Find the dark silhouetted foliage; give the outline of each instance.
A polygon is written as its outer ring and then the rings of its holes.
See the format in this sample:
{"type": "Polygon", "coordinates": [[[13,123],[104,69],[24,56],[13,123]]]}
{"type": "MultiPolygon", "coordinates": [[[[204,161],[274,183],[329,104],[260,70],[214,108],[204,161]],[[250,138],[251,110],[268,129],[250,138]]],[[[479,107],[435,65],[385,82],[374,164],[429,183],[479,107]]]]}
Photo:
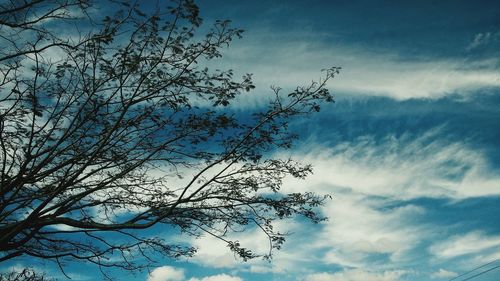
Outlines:
{"type": "MultiPolygon", "coordinates": [[[[115,1],[99,5],[115,13],[99,20],[89,0],[42,1],[41,0],[5,1],[0,7],[0,152],[0,262],[23,256],[51,260],[63,266],[66,261],[85,260],[102,268],[113,267],[134,270],[149,265],[134,257],[153,257],[159,253],[168,257],[191,256],[195,251],[191,246],[163,240],[145,231],[165,224],[179,229],[186,235],[210,234],[225,241],[230,249],[245,260],[259,256],[226,236],[234,230],[257,226],[268,235],[273,248],[280,248],[285,236],[273,230],[273,223],[277,220],[300,214],[315,222],[323,220],[314,210],[325,199],[310,193],[283,194],[280,190],[284,176],[305,178],[312,168],[289,159],[274,158],[273,151],[289,148],[295,136],[287,130],[290,120],[319,110],[320,103],[333,101],[324,83],[338,72],[338,68],[329,69],[322,80],[288,93],[274,87],[268,106],[254,111],[251,118],[240,118],[229,109],[238,96],[254,88],[250,74],[236,80],[232,71],[215,70],[205,67],[208,61],[221,57],[221,52],[233,39],[241,36],[242,30],[230,27],[230,21],[218,21],[201,37],[199,10],[191,0],[172,1],[169,6],[144,7],[115,1]],[[80,30],[75,34],[65,34],[65,28],[80,30]]],[[[0,277],[7,281],[17,273],[0,277]]]]}

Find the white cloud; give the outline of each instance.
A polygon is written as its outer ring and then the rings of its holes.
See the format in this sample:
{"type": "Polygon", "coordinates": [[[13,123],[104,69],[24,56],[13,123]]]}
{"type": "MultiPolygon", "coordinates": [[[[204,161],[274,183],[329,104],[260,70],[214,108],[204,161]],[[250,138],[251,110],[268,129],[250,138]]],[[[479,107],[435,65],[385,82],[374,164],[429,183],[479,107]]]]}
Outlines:
{"type": "Polygon", "coordinates": [[[149,275],[147,281],[181,281],[185,278],[183,269],[181,269],[169,266],[160,266],[162,267],[155,268],[149,275]]]}
{"type": "Polygon", "coordinates": [[[376,272],[371,272],[358,269],[351,270],[345,270],[341,272],[331,273],[316,273],[308,275],[303,281],[395,281],[400,280],[400,277],[407,273],[401,270],[390,271],[376,272]]]}
{"type": "Polygon", "coordinates": [[[211,276],[205,277],[201,278],[203,279],[193,278],[189,279],[188,281],[243,281],[243,279],[239,277],[225,274],[220,274],[211,276]]]}
{"type": "Polygon", "coordinates": [[[336,264],[351,267],[366,267],[371,265],[366,261],[371,255],[386,254],[392,262],[398,262],[403,259],[407,252],[416,247],[423,234],[424,230],[410,223],[413,219],[423,212],[422,208],[410,205],[383,211],[384,202],[368,198],[362,195],[358,195],[346,192],[335,192],[335,198],[324,207],[324,212],[330,219],[331,223],[327,223],[317,238],[316,247],[325,249],[329,249],[323,258],[323,262],[329,264],[336,264]]]}
{"type": "MultiPolygon", "coordinates": [[[[384,201],[370,200],[359,194],[342,193],[335,195],[335,199],[324,207],[324,214],[330,217],[330,221],[319,227],[312,228],[304,223],[285,221],[278,225],[278,229],[285,229],[293,233],[287,240],[282,250],[275,252],[272,264],[258,259],[244,263],[236,259],[223,242],[211,237],[204,237],[190,242],[199,247],[199,252],[190,260],[202,265],[217,268],[229,268],[256,273],[264,273],[271,272],[278,273],[291,272],[298,273],[307,271],[307,264],[335,264],[352,267],[365,267],[370,266],[366,260],[371,255],[386,254],[394,261],[400,261],[407,252],[417,244],[423,230],[406,223],[422,213],[424,209],[414,206],[406,206],[384,211],[378,209],[383,206],[384,201]],[[319,254],[326,251],[325,255],[319,254]]],[[[237,238],[243,245],[264,254],[268,249],[268,241],[256,228],[249,231],[238,234],[237,238]]],[[[381,266],[379,263],[372,266],[381,266]]]]}
{"type": "MultiPolygon", "coordinates": [[[[316,239],[315,235],[301,235],[307,230],[306,223],[289,220],[276,222],[274,229],[283,233],[290,232],[294,234],[287,237],[287,241],[282,250],[278,251],[274,250],[272,263],[258,258],[243,262],[232,253],[225,243],[214,237],[205,235],[197,239],[193,238],[188,242],[199,250],[189,261],[205,266],[216,268],[223,268],[232,269],[243,272],[249,272],[258,274],[263,273],[268,273],[301,272],[307,269],[297,265],[302,264],[320,262],[320,258],[315,256],[314,250],[311,246],[312,240],[316,239]]],[[[269,254],[269,241],[267,237],[259,228],[255,227],[242,232],[231,234],[228,238],[234,240],[238,240],[242,246],[247,248],[258,254],[269,254]]]]}
{"type": "MultiPolygon", "coordinates": [[[[231,252],[226,243],[210,235],[203,235],[202,237],[194,238],[189,242],[198,249],[194,257],[190,259],[190,261],[207,266],[218,268],[250,267],[251,263],[242,263],[241,259],[237,258],[233,252],[231,252]]],[[[226,239],[235,240],[239,241],[242,247],[250,249],[255,253],[262,254],[266,254],[269,250],[269,241],[263,232],[256,228],[250,228],[245,231],[229,235],[226,239]]]]}
{"type": "Polygon", "coordinates": [[[453,258],[455,257],[472,254],[476,254],[489,252],[496,253],[500,252],[500,236],[496,235],[488,235],[482,232],[476,231],[461,235],[454,236],[444,241],[437,243],[430,247],[429,252],[438,258],[443,259],[453,258]]]}
{"type": "MultiPolygon", "coordinates": [[[[313,164],[314,174],[307,178],[307,184],[316,190],[325,193],[331,192],[333,188],[344,188],[356,193],[372,196],[380,196],[400,200],[406,200],[423,197],[460,199],[493,195],[500,195],[500,176],[489,169],[485,155],[481,152],[472,149],[460,142],[451,143],[440,139],[440,129],[434,129],[418,137],[407,134],[398,137],[390,136],[380,140],[376,140],[369,136],[359,138],[351,142],[342,143],[332,148],[318,147],[313,151],[297,157],[304,162],[313,164]]],[[[303,183],[292,180],[284,184],[289,190],[298,191],[302,188],[303,183]]]]}
{"type": "MultiPolygon", "coordinates": [[[[500,195],[500,177],[488,168],[485,155],[458,142],[450,143],[441,139],[438,128],[418,137],[404,135],[397,137],[391,136],[377,141],[370,137],[363,137],[355,141],[341,144],[331,149],[321,147],[315,151],[297,156],[301,161],[313,164],[314,174],[307,178],[306,183],[308,190],[323,194],[332,194],[334,198],[323,207],[323,213],[331,219],[326,222],[318,233],[308,233],[310,241],[308,245],[316,250],[320,249],[325,253],[321,258],[322,263],[335,264],[347,267],[358,267],[371,269],[377,266],[396,265],[412,259],[413,251],[418,248],[421,242],[435,234],[431,224],[417,222],[427,211],[422,207],[404,203],[396,207],[386,207],[420,197],[443,198],[458,200],[479,196],[500,195]],[[376,255],[382,264],[381,254],[387,256],[386,264],[374,265],[370,258],[376,255]]],[[[291,179],[285,182],[284,192],[297,192],[304,191],[304,182],[291,179]]]]}
{"type": "Polygon", "coordinates": [[[443,269],[439,269],[439,270],[431,274],[431,277],[434,278],[452,278],[458,275],[457,273],[443,269]]]}
{"type": "Polygon", "coordinates": [[[500,86],[500,72],[493,69],[464,69],[464,62],[447,60],[419,61],[401,61],[396,57],[391,55],[359,54],[351,63],[347,63],[339,79],[332,84],[332,88],[341,91],[359,93],[378,96],[387,96],[398,99],[421,98],[437,98],[457,92],[466,92],[483,87],[500,86]]]}
{"type": "Polygon", "coordinates": [[[180,268],[176,268],[171,266],[162,266],[154,269],[148,276],[147,281],[186,281],[184,280],[193,281],[243,281],[243,279],[239,277],[226,274],[225,273],[214,275],[197,278],[193,277],[189,279],[186,279],[184,269],[180,268]]]}
{"type": "Polygon", "coordinates": [[[497,251],[485,251],[481,253],[475,254],[469,259],[464,262],[468,263],[463,265],[465,266],[478,265],[483,265],[487,263],[489,263],[493,261],[500,261],[500,249],[497,248],[497,251]]]}
{"type": "Polygon", "coordinates": [[[259,265],[251,265],[248,271],[252,273],[266,273],[271,272],[273,271],[271,267],[267,266],[259,265]]]}
{"type": "MultiPolygon", "coordinates": [[[[271,263],[258,258],[243,262],[229,249],[225,243],[214,237],[205,235],[200,238],[190,240],[191,245],[198,248],[198,250],[194,257],[190,258],[190,261],[207,267],[234,269],[244,272],[259,273],[280,273],[294,271],[300,271],[301,267],[295,265],[313,261],[311,249],[308,244],[301,242],[301,235],[293,235],[289,236],[285,245],[285,249],[291,249],[286,246],[292,246],[291,251],[283,250],[273,252],[274,257],[271,263]],[[300,245],[304,245],[303,249],[300,245]]],[[[251,228],[246,231],[233,234],[227,238],[239,241],[242,247],[252,250],[255,254],[269,254],[269,241],[266,235],[258,228],[251,228]]],[[[275,224],[275,230],[279,230],[283,233],[289,232],[299,233],[305,229],[303,224],[290,221],[282,221],[275,224]]]]}
{"type": "Polygon", "coordinates": [[[481,46],[487,45],[493,41],[499,39],[500,39],[500,32],[495,32],[497,33],[491,32],[486,32],[482,33],[479,33],[474,36],[474,38],[471,43],[467,46],[466,50],[469,51],[473,50],[481,46]]]}
{"type": "MultiPolygon", "coordinates": [[[[489,171],[485,156],[461,143],[449,143],[440,138],[440,129],[435,129],[419,137],[404,135],[397,137],[391,136],[377,141],[370,137],[364,137],[329,149],[323,148],[295,156],[304,162],[314,164],[314,173],[305,181],[285,180],[283,192],[302,192],[305,184],[309,190],[320,194],[333,194],[333,200],[327,202],[321,212],[331,219],[318,227],[310,228],[302,222],[285,221],[278,226],[293,233],[281,251],[276,252],[271,265],[256,259],[244,264],[236,259],[223,242],[211,237],[204,237],[190,242],[200,250],[192,261],[207,266],[218,268],[230,268],[248,272],[261,273],[305,272],[304,264],[333,264],[352,268],[377,269],[400,265],[414,258],[414,252],[424,240],[435,236],[434,225],[417,222],[426,212],[425,208],[404,202],[408,200],[424,197],[458,200],[474,197],[500,194],[500,179],[493,171],[489,171]],[[379,263],[374,264],[372,258],[376,256],[379,263]]],[[[231,237],[240,241],[242,245],[261,253],[267,253],[268,242],[265,236],[255,228],[231,237]]]]}
{"type": "MultiPolygon", "coordinates": [[[[341,66],[342,70],[339,77],[328,84],[334,93],[338,92],[363,95],[386,96],[401,100],[413,98],[436,98],[455,93],[471,94],[473,90],[488,87],[500,87],[500,71],[489,61],[467,61],[463,59],[446,59],[426,58],[406,60],[396,53],[375,51],[339,45],[324,45],[288,38],[281,41],[269,41],[264,35],[260,37],[247,38],[229,50],[223,60],[216,63],[219,68],[221,63],[239,71],[253,73],[257,87],[256,93],[269,93],[268,86],[273,85],[281,86],[285,89],[307,84],[312,80],[317,80],[321,75],[319,70],[333,66],[341,66]],[[262,45],[266,45],[266,52],[262,51],[262,45]]],[[[262,95],[248,94],[241,106],[247,106],[262,102],[262,95]]]]}

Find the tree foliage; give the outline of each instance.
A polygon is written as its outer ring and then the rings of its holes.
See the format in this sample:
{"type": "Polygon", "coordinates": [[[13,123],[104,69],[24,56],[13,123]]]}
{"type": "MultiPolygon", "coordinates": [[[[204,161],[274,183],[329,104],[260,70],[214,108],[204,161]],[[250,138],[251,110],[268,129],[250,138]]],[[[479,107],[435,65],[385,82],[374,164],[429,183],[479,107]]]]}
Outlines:
{"type": "Polygon", "coordinates": [[[101,19],[89,0],[25,0],[8,2],[0,6],[0,167],[0,262],[23,256],[53,260],[63,267],[65,261],[84,260],[102,267],[118,267],[128,270],[140,269],[148,264],[139,261],[136,256],[151,257],[159,253],[168,257],[191,256],[196,249],[149,235],[145,230],[163,225],[175,227],[187,235],[210,234],[226,242],[229,248],[245,260],[258,256],[227,237],[228,233],[257,225],[268,235],[272,248],[280,248],[285,236],[273,229],[274,221],[300,214],[315,222],[323,220],[314,209],[325,199],[309,192],[289,194],[280,192],[283,177],[305,178],[312,168],[292,160],[273,157],[275,151],[289,148],[296,136],[287,129],[291,120],[319,110],[321,103],[334,101],[324,84],[338,72],[338,68],[327,69],[322,80],[288,93],[273,87],[268,105],[243,118],[232,111],[231,106],[238,96],[253,89],[251,75],[235,78],[232,71],[207,68],[207,62],[222,56],[222,52],[234,38],[241,37],[242,30],[230,26],[230,21],[216,21],[209,30],[202,23],[197,6],[190,0],[171,1],[169,8],[162,4],[147,6],[114,1],[101,6],[114,13],[101,19]],[[80,31],[75,34],[64,33],[66,29],[80,31]]]}

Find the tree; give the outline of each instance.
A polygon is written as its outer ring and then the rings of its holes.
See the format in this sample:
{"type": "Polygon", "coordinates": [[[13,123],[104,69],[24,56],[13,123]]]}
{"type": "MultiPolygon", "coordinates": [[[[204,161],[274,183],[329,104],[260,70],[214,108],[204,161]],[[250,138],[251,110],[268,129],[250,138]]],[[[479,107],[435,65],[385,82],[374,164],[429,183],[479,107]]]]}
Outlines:
{"type": "Polygon", "coordinates": [[[314,209],[326,199],[309,192],[284,194],[280,190],[284,176],[304,178],[312,168],[289,159],[277,159],[272,152],[289,148],[296,137],[287,127],[291,120],[319,110],[321,103],[334,101],[324,84],[338,72],[338,68],[327,69],[323,79],[285,94],[278,88],[274,88],[268,106],[243,117],[230,108],[238,96],[254,88],[250,74],[236,80],[232,71],[213,70],[206,67],[208,61],[221,57],[221,52],[242,30],[230,27],[230,21],[218,21],[201,37],[201,21],[197,6],[190,0],[172,1],[171,7],[143,5],[112,1],[100,7],[116,13],[99,20],[90,0],[24,0],[8,2],[0,6],[0,74],[0,263],[22,256],[52,260],[63,270],[65,261],[84,260],[103,268],[112,267],[134,270],[148,266],[134,258],[138,254],[146,258],[158,252],[168,257],[190,256],[196,251],[188,245],[178,245],[150,235],[144,230],[166,225],[179,229],[186,235],[210,234],[226,242],[230,249],[245,260],[259,256],[226,237],[229,232],[257,226],[268,235],[272,249],[279,249],[285,236],[272,228],[276,220],[300,214],[316,223],[323,219],[314,209]],[[65,36],[64,29],[79,31],[75,34],[65,36]]]}

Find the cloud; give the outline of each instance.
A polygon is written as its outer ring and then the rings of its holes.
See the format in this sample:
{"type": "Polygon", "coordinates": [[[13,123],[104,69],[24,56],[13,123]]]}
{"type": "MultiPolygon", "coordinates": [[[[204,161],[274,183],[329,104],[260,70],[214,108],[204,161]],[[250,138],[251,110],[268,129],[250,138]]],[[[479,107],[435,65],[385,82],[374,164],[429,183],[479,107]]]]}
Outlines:
{"type": "MultiPolygon", "coordinates": [[[[378,139],[366,136],[328,148],[308,143],[314,150],[297,151],[296,158],[304,162],[313,164],[314,172],[305,182],[286,178],[282,192],[303,192],[306,184],[307,190],[322,194],[332,194],[334,198],[321,208],[321,212],[330,220],[318,226],[307,225],[302,221],[282,221],[277,228],[292,232],[282,250],[276,252],[272,263],[268,264],[259,260],[253,260],[247,263],[240,263],[223,243],[215,238],[207,236],[189,241],[200,250],[191,261],[202,265],[217,268],[231,268],[242,272],[263,273],[273,272],[278,273],[288,272],[305,273],[305,269],[319,264],[371,270],[390,269],[412,260],[423,243],[435,239],[435,226],[429,221],[421,221],[429,215],[425,206],[410,203],[417,198],[445,198],[453,202],[478,197],[500,194],[500,178],[489,168],[484,154],[460,142],[449,142],[442,138],[439,127],[417,137],[411,134],[391,135],[378,139]]],[[[268,251],[268,239],[257,229],[250,229],[231,238],[240,241],[242,245],[262,254],[268,251]]]]}
{"type": "Polygon", "coordinates": [[[424,230],[409,223],[425,211],[422,208],[410,205],[386,210],[381,210],[385,202],[364,196],[345,192],[337,192],[334,199],[322,209],[333,223],[327,223],[317,238],[316,247],[328,250],[322,259],[325,264],[335,264],[350,267],[366,267],[370,266],[369,258],[374,255],[386,255],[388,259],[379,258],[380,262],[398,262],[403,259],[407,252],[416,247],[423,235],[424,230]]]}
{"type": "Polygon", "coordinates": [[[470,267],[472,265],[483,265],[489,263],[493,261],[500,261],[500,249],[497,248],[497,251],[484,251],[480,253],[478,253],[470,257],[469,259],[465,260],[463,265],[466,266],[470,267]]]}
{"type": "Polygon", "coordinates": [[[452,278],[458,275],[457,273],[443,269],[439,269],[439,270],[431,274],[431,277],[434,278],[452,278]]]}
{"type": "MultiPolygon", "coordinates": [[[[389,135],[381,139],[376,139],[371,136],[363,136],[348,142],[340,143],[332,148],[324,147],[320,145],[307,145],[315,148],[296,156],[306,163],[312,163],[314,170],[314,174],[307,178],[307,184],[317,191],[328,193],[334,188],[343,188],[355,193],[371,196],[380,196],[396,200],[407,200],[424,197],[431,198],[446,198],[458,200],[468,198],[495,195],[500,195],[500,178],[497,173],[489,168],[487,157],[481,151],[472,149],[464,143],[447,141],[441,137],[440,129],[436,128],[418,136],[411,134],[403,134],[399,136],[389,135]]],[[[292,179],[285,183],[285,187],[292,191],[300,191],[304,183],[292,179]]]]}
{"type": "Polygon", "coordinates": [[[474,231],[461,235],[457,235],[433,245],[429,249],[430,253],[440,259],[448,259],[461,256],[473,254],[485,253],[489,252],[494,253],[500,252],[500,235],[488,235],[479,231],[474,231]]]}
{"type": "Polygon", "coordinates": [[[489,44],[493,41],[500,39],[500,32],[495,32],[497,33],[491,32],[485,32],[483,33],[479,33],[474,36],[474,38],[471,43],[467,46],[466,51],[471,51],[479,47],[484,46],[489,44]]]}
{"type": "Polygon", "coordinates": [[[211,276],[205,277],[201,278],[203,279],[193,278],[189,279],[188,281],[243,281],[243,279],[239,277],[225,274],[220,274],[211,276]]]}
{"type": "Polygon", "coordinates": [[[202,277],[198,278],[194,277],[187,279],[185,277],[184,269],[180,268],[177,268],[169,266],[162,266],[154,269],[149,275],[147,281],[186,281],[184,280],[193,281],[243,281],[243,279],[237,276],[228,275],[223,273],[215,275],[202,277]]]}
{"type": "MultiPolygon", "coordinates": [[[[226,243],[215,237],[208,235],[204,235],[197,238],[193,238],[188,242],[198,249],[194,257],[189,260],[191,261],[205,266],[209,266],[215,268],[224,268],[247,267],[251,266],[253,261],[246,263],[242,263],[241,259],[237,258],[233,252],[231,252],[226,243]]],[[[266,235],[258,228],[248,228],[246,231],[229,234],[226,239],[239,241],[242,247],[250,249],[255,253],[260,254],[267,254],[269,250],[269,241],[266,235]]],[[[265,270],[261,268],[260,270],[265,270]]]]}
{"type": "MultiPolygon", "coordinates": [[[[434,239],[434,226],[431,221],[421,221],[427,214],[427,209],[423,206],[412,204],[410,200],[422,198],[443,198],[454,201],[500,194],[500,177],[488,166],[486,157],[482,152],[475,150],[460,142],[450,142],[443,139],[439,127],[417,137],[410,134],[404,134],[397,137],[392,135],[379,139],[367,136],[329,148],[307,144],[315,149],[306,151],[296,157],[302,161],[313,164],[314,172],[305,182],[309,190],[321,194],[332,194],[333,198],[321,210],[330,219],[316,233],[299,232],[294,235],[308,235],[310,252],[314,252],[313,256],[319,257],[322,264],[334,264],[346,267],[372,269],[381,267],[402,264],[412,260],[422,243],[434,239]]],[[[284,182],[284,192],[297,192],[304,191],[304,182],[291,179],[284,182]]],[[[447,244],[435,252],[445,253],[454,249],[447,244]]],[[[479,246],[480,236],[470,242],[479,246]]]]}
{"type": "MultiPolygon", "coordinates": [[[[320,226],[308,225],[304,222],[292,221],[285,221],[278,224],[277,229],[282,229],[294,233],[287,240],[282,250],[274,252],[274,258],[271,264],[258,259],[243,263],[237,260],[223,242],[209,236],[191,241],[195,246],[199,246],[199,252],[190,261],[206,266],[217,268],[230,268],[255,273],[265,273],[304,272],[307,267],[319,264],[334,264],[351,267],[365,267],[370,266],[369,258],[374,255],[386,255],[393,261],[400,261],[409,250],[413,249],[418,243],[423,230],[409,223],[425,211],[420,207],[409,205],[386,210],[380,210],[386,202],[369,198],[364,195],[347,193],[335,193],[335,199],[330,202],[323,209],[323,213],[330,218],[330,221],[320,226]]],[[[264,254],[268,249],[268,241],[256,228],[240,234],[236,237],[243,245],[264,254]]],[[[372,266],[380,267],[382,265],[373,263],[372,266]]]]}
{"type": "Polygon", "coordinates": [[[317,273],[311,274],[305,277],[304,281],[395,281],[400,280],[400,277],[407,273],[401,270],[390,271],[376,272],[371,272],[358,269],[354,269],[352,270],[345,270],[340,272],[332,273],[317,273]]]}
{"type": "MultiPolygon", "coordinates": [[[[214,237],[205,235],[199,238],[192,238],[188,243],[198,248],[197,254],[188,261],[204,266],[220,269],[232,269],[242,272],[247,272],[259,274],[272,273],[301,272],[307,269],[298,265],[302,264],[321,262],[320,258],[315,256],[314,249],[310,246],[312,239],[316,239],[315,235],[302,235],[303,231],[307,231],[306,223],[293,220],[285,220],[276,222],[274,230],[284,233],[295,233],[287,237],[287,241],[282,250],[278,251],[274,250],[272,262],[258,258],[243,262],[232,253],[225,243],[214,237]]],[[[258,227],[250,228],[245,231],[231,234],[227,238],[239,241],[242,246],[247,248],[258,254],[268,254],[270,249],[268,237],[258,227]]]]}
{"type": "MultiPolygon", "coordinates": [[[[275,85],[288,89],[307,84],[312,80],[317,80],[321,75],[319,70],[333,66],[341,66],[342,70],[339,76],[330,82],[328,86],[335,93],[347,93],[357,95],[385,96],[401,100],[416,98],[438,98],[451,94],[459,93],[468,95],[472,95],[474,90],[491,87],[500,87],[500,72],[496,66],[500,60],[494,59],[496,63],[491,64],[491,59],[471,61],[460,58],[421,58],[409,60],[402,55],[392,50],[387,50],[383,52],[364,49],[358,47],[307,42],[299,39],[288,38],[279,40],[270,40],[264,35],[249,38],[233,46],[222,61],[217,61],[217,66],[224,65],[244,73],[248,72],[253,73],[257,87],[256,93],[269,93],[269,85],[275,85]],[[262,46],[266,46],[265,52],[262,51],[262,46]]],[[[241,101],[240,106],[250,106],[263,101],[262,95],[249,94],[241,101]]]]}
{"type": "Polygon", "coordinates": [[[362,54],[355,54],[351,62],[345,62],[343,70],[338,80],[332,83],[332,88],[337,91],[377,96],[386,96],[401,100],[413,98],[438,98],[459,92],[470,94],[472,90],[488,87],[500,87],[500,73],[494,69],[483,69],[465,68],[465,63],[459,60],[434,60],[404,61],[391,54],[362,54]]]}
{"type": "Polygon", "coordinates": [[[147,281],[183,281],[185,277],[184,274],[184,270],[182,269],[177,268],[169,266],[163,266],[155,268],[153,271],[151,271],[147,279],[147,281]]]}

